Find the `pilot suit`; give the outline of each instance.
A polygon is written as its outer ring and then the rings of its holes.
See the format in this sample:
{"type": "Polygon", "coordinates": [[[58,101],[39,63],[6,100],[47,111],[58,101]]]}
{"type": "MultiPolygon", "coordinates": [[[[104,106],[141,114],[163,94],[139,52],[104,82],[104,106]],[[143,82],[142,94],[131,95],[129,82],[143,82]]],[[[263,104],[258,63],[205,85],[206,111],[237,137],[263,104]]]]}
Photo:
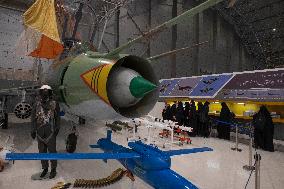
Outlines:
{"type": "MultiPolygon", "coordinates": [[[[37,138],[38,143],[38,147],[39,153],[56,153],[56,137],[59,131],[60,127],[59,106],[57,102],[51,98],[51,96],[47,97],[42,95],[35,103],[33,108],[32,115],[32,127],[31,132],[32,138],[37,138]]],[[[41,162],[44,172],[41,177],[45,176],[49,167],[48,160],[42,160],[41,162]]],[[[56,175],[57,160],[51,160],[51,174],[56,175]]]]}

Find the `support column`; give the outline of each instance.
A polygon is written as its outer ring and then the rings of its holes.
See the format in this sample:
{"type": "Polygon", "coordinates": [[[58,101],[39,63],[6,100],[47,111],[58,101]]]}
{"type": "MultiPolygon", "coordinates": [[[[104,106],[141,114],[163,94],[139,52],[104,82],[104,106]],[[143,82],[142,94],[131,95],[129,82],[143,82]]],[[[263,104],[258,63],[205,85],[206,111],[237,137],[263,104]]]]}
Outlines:
{"type": "Polygon", "coordinates": [[[120,20],[119,21],[120,13],[120,8],[117,9],[119,10],[117,10],[115,19],[116,21],[115,29],[116,31],[115,30],[116,37],[115,46],[116,48],[119,47],[120,41],[119,42],[120,26],[119,28],[120,20]]]}
{"type": "MultiPolygon", "coordinates": [[[[192,75],[199,75],[200,71],[199,73],[199,65],[198,67],[199,59],[199,48],[197,48],[199,47],[195,48],[193,55],[193,60],[192,71],[193,71],[192,75]]],[[[194,40],[193,40],[195,44],[198,44],[199,42],[199,14],[197,14],[193,17],[194,25],[194,29],[193,34],[194,32],[194,40]]],[[[200,3],[196,2],[195,1],[194,6],[196,6],[200,3]]]]}
{"type": "MultiPolygon", "coordinates": [[[[175,26],[172,26],[172,41],[171,50],[175,50],[176,49],[177,35],[177,25],[173,25],[175,26]]],[[[176,77],[176,54],[173,54],[171,57],[171,77],[176,77]]],[[[177,0],[173,0],[172,13],[172,18],[176,17],[177,15],[177,0]]]]}
{"type": "Polygon", "coordinates": [[[212,26],[213,33],[212,38],[213,54],[214,58],[212,59],[215,60],[211,63],[213,63],[212,66],[212,72],[215,73],[217,72],[216,66],[217,68],[217,62],[215,57],[217,52],[217,31],[218,23],[217,25],[218,20],[217,17],[217,13],[218,12],[214,11],[213,16],[213,28],[212,26]]]}
{"type": "Polygon", "coordinates": [[[81,2],[77,11],[75,14],[75,19],[76,19],[72,35],[72,37],[70,38],[75,39],[76,35],[79,25],[80,22],[82,18],[83,12],[82,14],[84,3],[85,2],[81,2]]]}
{"type": "Polygon", "coordinates": [[[226,27],[226,52],[225,57],[226,55],[226,61],[225,70],[227,73],[231,71],[232,55],[232,50],[235,50],[232,47],[232,37],[230,33],[228,33],[228,27],[226,27]]]}
{"type": "MultiPolygon", "coordinates": [[[[151,4],[152,0],[149,0],[148,3],[149,14],[148,15],[148,24],[150,30],[151,28],[151,16],[152,18],[151,11],[152,7],[151,4]]],[[[151,44],[150,40],[148,40],[147,55],[149,58],[151,55],[151,44]]]]}
{"type": "Polygon", "coordinates": [[[243,69],[242,65],[243,63],[243,51],[242,44],[239,40],[239,58],[238,67],[238,71],[242,71],[243,69]]]}

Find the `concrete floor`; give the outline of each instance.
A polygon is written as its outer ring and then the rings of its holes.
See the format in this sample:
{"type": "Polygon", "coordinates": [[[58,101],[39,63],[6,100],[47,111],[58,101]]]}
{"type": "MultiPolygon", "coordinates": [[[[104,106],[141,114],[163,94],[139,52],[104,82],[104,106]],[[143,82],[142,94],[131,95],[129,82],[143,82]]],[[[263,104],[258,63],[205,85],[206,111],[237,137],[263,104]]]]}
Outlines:
{"type": "MultiPolygon", "coordinates": [[[[188,179],[202,189],[243,189],[249,176],[249,172],[241,168],[248,163],[248,146],[240,144],[240,148],[244,151],[240,152],[233,151],[229,148],[234,147],[234,143],[213,138],[206,139],[198,137],[194,137],[191,145],[183,145],[182,148],[189,148],[206,146],[212,147],[215,151],[189,155],[175,156],[172,159],[172,169],[188,179]]],[[[31,175],[41,170],[40,161],[16,161],[14,165],[8,166],[0,175],[0,188],[3,189],[39,189],[48,189],[55,185],[58,181],[74,182],[76,178],[91,179],[96,179],[108,176],[116,169],[122,167],[116,160],[110,160],[107,164],[102,161],[96,160],[92,160],[78,161],[60,161],[58,167],[58,176],[54,180],[31,181],[31,175]]],[[[258,150],[262,157],[261,164],[261,189],[284,189],[284,153],[280,152],[266,152],[258,150]]],[[[0,130],[0,142],[3,142],[10,135],[13,141],[15,149],[20,152],[37,152],[37,143],[30,138],[30,123],[21,121],[11,116],[10,121],[9,130],[0,130]]],[[[99,138],[105,137],[106,129],[103,121],[91,123],[79,127],[79,131],[80,135],[77,148],[77,152],[89,152],[93,150],[88,147],[89,144],[95,144],[99,138]]],[[[125,189],[129,188],[150,189],[151,187],[138,178],[133,183],[129,178],[125,177],[116,183],[104,188],[115,189],[121,188],[125,189]]],[[[61,129],[58,138],[58,152],[64,152],[65,148],[65,138],[71,123],[63,119],[61,129]]],[[[114,133],[113,140],[118,143],[123,145],[127,145],[126,137],[132,136],[124,132],[124,134],[114,133]]],[[[247,188],[254,189],[254,172],[247,188]]],[[[148,135],[141,129],[140,134],[143,138],[148,135]]],[[[179,149],[179,146],[174,146],[174,149],[179,149]]],[[[101,150],[94,150],[98,152],[101,150]]]]}

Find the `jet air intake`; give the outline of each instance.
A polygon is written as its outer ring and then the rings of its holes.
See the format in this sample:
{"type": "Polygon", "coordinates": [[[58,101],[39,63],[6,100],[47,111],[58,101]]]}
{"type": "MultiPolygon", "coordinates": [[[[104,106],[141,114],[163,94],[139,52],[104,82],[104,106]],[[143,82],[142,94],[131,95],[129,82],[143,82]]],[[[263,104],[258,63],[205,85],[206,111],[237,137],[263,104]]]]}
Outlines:
{"type": "Polygon", "coordinates": [[[142,58],[135,56],[127,56],[118,60],[113,66],[109,74],[107,84],[107,89],[108,99],[111,105],[117,112],[126,117],[136,117],[144,115],[148,113],[152,109],[156,102],[158,97],[158,92],[157,88],[158,84],[158,81],[155,76],[152,68],[148,61],[142,58]]]}
{"type": "Polygon", "coordinates": [[[119,119],[121,115],[130,118],[139,117],[147,114],[151,111],[158,99],[158,92],[157,87],[159,84],[151,65],[149,61],[140,57],[129,55],[120,55],[113,57],[106,57],[101,54],[88,51],[87,53],[82,53],[64,64],[60,68],[56,68],[54,73],[49,73],[47,83],[56,89],[62,103],[61,106],[64,110],[83,117],[90,117],[96,120],[101,119],[107,119],[111,118],[115,119],[119,119]]]}
{"type": "Polygon", "coordinates": [[[108,82],[109,87],[108,98],[111,99],[113,105],[117,107],[126,108],[136,104],[139,100],[140,100],[148,93],[157,88],[157,86],[149,81],[145,79],[137,72],[131,69],[126,68],[122,67],[118,67],[112,74],[108,82]]]}

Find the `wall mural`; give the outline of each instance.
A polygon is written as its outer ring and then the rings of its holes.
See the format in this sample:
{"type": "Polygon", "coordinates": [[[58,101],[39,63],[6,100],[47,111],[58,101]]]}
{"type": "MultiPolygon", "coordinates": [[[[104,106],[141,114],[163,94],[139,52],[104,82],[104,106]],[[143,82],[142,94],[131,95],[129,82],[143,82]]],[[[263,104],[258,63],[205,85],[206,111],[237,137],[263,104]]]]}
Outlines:
{"type": "Polygon", "coordinates": [[[284,99],[284,69],[280,68],[280,69],[256,71],[232,74],[224,74],[208,76],[194,77],[190,77],[186,78],[161,80],[160,96],[167,97],[178,97],[201,98],[228,99],[232,100],[236,99],[261,100],[279,101],[284,99]]]}
{"type": "Polygon", "coordinates": [[[222,89],[225,84],[231,79],[233,75],[231,74],[229,75],[222,75],[206,76],[202,78],[202,79],[196,86],[192,91],[189,96],[191,97],[200,98],[206,97],[209,98],[214,98],[219,90],[222,89]]]}
{"type": "Polygon", "coordinates": [[[171,93],[171,96],[177,96],[184,97],[188,97],[192,91],[195,86],[199,83],[202,78],[203,77],[197,77],[195,78],[190,78],[180,79],[180,81],[176,84],[171,93]]]}
{"type": "Polygon", "coordinates": [[[225,86],[218,96],[219,98],[228,99],[239,99],[264,100],[276,101],[279,100],[284,99],[284,70],[274,69],[276,70],[270,71],[252,72],[250,73],[236,74],[234,78],[225,86]]]}
{"type": "Polygon", "coordinates": [[[284,70],[275,70],[276,71],[256,72],[246,73],[236,74],[234,78],[223,88],[225,89],[243,89],[262,88],[273,88],[275,89],[284,88],[284,70]]]}
{"type": "Polygon", "coordinates": [[[164,96],[171,96],[171,93],[176,84],[178,83],[180,79],[171,79],[173,80],[168,79],[170,80],[165,80],[161,81],[159,91],[160,91],[160,95],[161,97],[164,96]]]}

